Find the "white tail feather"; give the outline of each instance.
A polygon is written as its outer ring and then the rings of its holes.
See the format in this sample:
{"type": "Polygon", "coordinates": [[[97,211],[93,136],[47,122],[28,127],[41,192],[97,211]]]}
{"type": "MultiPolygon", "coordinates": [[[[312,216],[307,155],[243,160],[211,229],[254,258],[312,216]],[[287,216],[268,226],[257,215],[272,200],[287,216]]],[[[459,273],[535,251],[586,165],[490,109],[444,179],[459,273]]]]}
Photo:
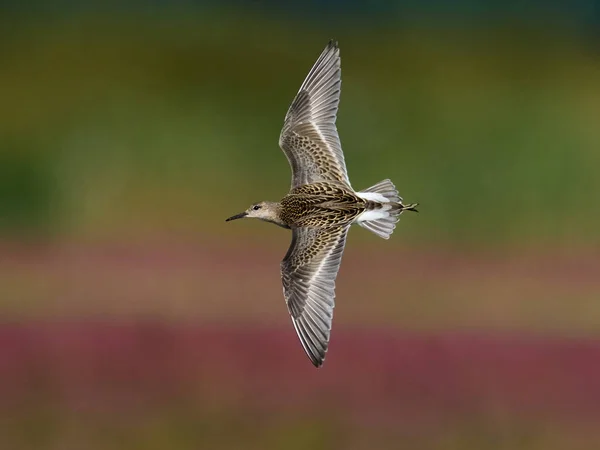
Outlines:
{"type": "Polygon", "coordinates": [[[376,220],[358,222],[359,225],[368,230],[374,233],[380,237],[384,239],[389,239],[395,228],[399,217],[396,215],[389,215],[388,217],[376,220]]]}
{"type": "Polygon", "coordinates": [[[400,197],[396,188],[390,179],[386,179],[381,181],[373,186],[358,193],[359,195],[362,193],[377,193],[382,195],[390,201],[398,203],[402,202],[402,198],[400,197]]]}
{"type": "Polygon", "coordinates": [[[400,215],[402,211],[402,207],[393,208],[389,203],[401,204],[402,200],[391,180],[386,179],[369,188],[356,194],[364,199],[382,203],[383,208],[364,212],[357,220],[357,223],[364,228],[385,239],[389,239],[395,228],[400,215]]]}

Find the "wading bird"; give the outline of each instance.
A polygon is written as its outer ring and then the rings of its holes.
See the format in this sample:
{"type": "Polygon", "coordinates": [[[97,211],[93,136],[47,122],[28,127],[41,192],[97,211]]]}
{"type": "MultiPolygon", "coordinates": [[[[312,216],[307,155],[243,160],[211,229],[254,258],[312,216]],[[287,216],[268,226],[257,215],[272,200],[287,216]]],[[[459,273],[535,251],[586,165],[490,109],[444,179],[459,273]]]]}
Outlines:
{"type": "Polygon", "coordinates": [[[281,274],[285,299],[293,324],[304,349],[315,367],[322,366],[328,347],[332,323],[335,294],[335,280],[339,269],[348,231],[352,223],[356,223],[385,239],[390,237],[402,212],[415,211],[417,204],[404,204],[393,183],[388,178],[363,191],[355,192],[350,183],[335,122],[340,98],[341,76],[339,49],[336,42],[330,41],[310,71],[286,114],[279,144],[289,161],[292,171],[291,190],[279,203],[265,201],[254,204],[245,211],[226,219],[257,218],[292,230],[292,242],[281,264],[281,274]]]}

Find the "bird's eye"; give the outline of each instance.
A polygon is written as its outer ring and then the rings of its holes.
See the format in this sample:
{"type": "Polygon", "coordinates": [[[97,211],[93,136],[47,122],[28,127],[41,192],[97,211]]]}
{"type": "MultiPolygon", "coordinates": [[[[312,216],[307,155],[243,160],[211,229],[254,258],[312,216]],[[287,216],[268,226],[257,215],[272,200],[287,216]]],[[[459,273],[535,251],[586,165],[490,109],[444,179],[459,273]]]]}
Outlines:
{"type": "Polygon", "coordinates": [[[261,206],[260,205],[256,205],[251,209],[256,210],[262,209],[261,208],[261,206]]]}

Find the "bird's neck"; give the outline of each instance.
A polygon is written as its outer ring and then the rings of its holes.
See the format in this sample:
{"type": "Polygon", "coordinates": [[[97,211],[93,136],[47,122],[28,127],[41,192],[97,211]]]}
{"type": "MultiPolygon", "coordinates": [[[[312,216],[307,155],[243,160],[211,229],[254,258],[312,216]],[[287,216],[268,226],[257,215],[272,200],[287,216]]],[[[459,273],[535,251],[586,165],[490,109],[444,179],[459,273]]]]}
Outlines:
{"type": "Polygon", "coordinates": [[[272,223],[284,228],[288,229],[290,228],[288,224],[284,222],[281,218],[281,204],[274,202],[269,204],[272,214],[267,218],[262,218],[262,220],[272,223]]]}
{"type": "Polygon", "coordinates": [[[290,229],[290,226],[288,225],[280,219],[278,218],[276,219],[263,219],[266,221],[277,225],[284,228],[289,229],[290,229]]]}

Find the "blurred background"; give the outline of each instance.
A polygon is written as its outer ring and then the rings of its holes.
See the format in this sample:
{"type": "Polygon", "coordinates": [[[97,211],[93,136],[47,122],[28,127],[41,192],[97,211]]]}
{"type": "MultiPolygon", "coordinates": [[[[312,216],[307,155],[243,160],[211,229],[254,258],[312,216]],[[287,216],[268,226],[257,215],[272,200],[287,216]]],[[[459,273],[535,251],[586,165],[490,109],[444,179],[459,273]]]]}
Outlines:
{"type": "Polygon", "coordinates": [[[600,449],[600,207],[600,54],[600,4],[596,1],[374,1],[153,1],[107,2],[66,0],[57,3],[0,1],[0,434],[3,449],[398,449],[600,449]],[[360,189],[391,177],[407,202],[420,202],[420,215],[404,215],[390,242],[358,228],[352,230],[337,284],[337,307],[328,359],[322,369],[314,370],[296,338],[281,292],[278,266],[290,243],[289,231],[255,221],[224,223],[224,219],[263,199],[279,200],[291,183],[289,166],[277,143],[284,116],[304,77],[331,37],[341,44],[343,88],[338,125],[353,186],[360,189]]]}

